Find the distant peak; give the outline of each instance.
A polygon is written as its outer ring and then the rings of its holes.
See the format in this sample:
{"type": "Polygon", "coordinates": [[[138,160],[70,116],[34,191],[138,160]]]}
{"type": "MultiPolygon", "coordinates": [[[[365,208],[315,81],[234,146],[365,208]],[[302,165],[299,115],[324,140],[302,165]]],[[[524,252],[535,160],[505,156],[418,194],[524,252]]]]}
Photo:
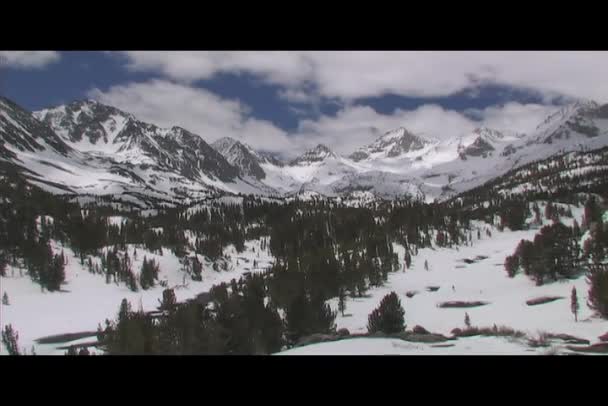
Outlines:
{"type": "Polygon", "coordinates": [[[386,157],[395,157],[410,152],[422,149],[432,141],[414,134],[404,127],[399,127],[386,133],[378,138],[371,144],[356,151],[349,157],[356,161],[368,158],[372,154],[381,154],[386,157]]]}
{"type": "Polygon", "coordinates": [[[323,152],[327,152],[331,153],[332,151],[326,145],[322,144],[318,144],[310,151],[323,152]]]}
{"type": "Polygon", "coordinates": [[[395,129],[389,131],[383,134],[379,139],[383,139],[385,140],[403,137],[407,135],[409,135],[413,136],[413,134],[404,127],[403,128],[402,126],[395,129]]]}
{"type": "Polygon", "coordinates": [[[222,137],[213,142],[212,146],[213,145],[220,145],[233,144],[239,142],[233,138],[229,137],[222,137]]]}
{"type": "Polygon", "coordinates": [[[318,144],[313,148],[308,150],[302,155],[291,162],[291,165],[303,163],[319,162],[324,160],[328,158],[336,158],[337,156],[333,151],[323,144],[318,144]]]}
{"type": "Polygon", "coordinates": [[[473,133],[482,137],[497,138],[501,138],[503,137],[503,133],[501,131],[487,127],[483,126],[482,127],[474,128],[473,133]]]}
{"type": "Polygon", "coordinates": [[[600,106],[596,101],[588,99],[580,99],[573,103],[574,107],[583,108],[596,108],[600,106]]]}

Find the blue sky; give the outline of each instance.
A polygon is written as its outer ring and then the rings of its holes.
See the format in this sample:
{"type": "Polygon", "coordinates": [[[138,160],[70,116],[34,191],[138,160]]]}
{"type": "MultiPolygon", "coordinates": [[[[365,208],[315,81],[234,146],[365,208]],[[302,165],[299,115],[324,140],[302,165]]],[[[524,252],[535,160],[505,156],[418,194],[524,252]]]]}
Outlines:
{"type": "Polygon", "coordinates": [[[545,55],[493,53],[349,52],[134,52],[0,52],[4,62],[0,77],[0,93],[32,111],[86,98],[93,98],[120,108],[143,120],[164,126],[180,125],[211,141],[225,135],[237,138],[261,149],[295,153],[322,141],[340,152],[352,150],[395,126],[402,126],[439,138],[460,135],[478,125],[506,127],[515,131],[530,131],[547,113],[576,98],[601,98],[606,90],[591,79],[601,77],[606,52],[589,55],[566,53],[545,55]]]}

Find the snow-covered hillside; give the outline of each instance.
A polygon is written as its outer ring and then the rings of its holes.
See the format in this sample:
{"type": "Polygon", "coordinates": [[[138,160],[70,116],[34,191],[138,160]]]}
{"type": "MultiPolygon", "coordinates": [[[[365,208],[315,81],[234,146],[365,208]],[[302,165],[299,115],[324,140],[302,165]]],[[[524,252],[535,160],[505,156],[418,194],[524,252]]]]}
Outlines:
{"type": "MultiPolygon", "coordinates": [[[[289,350],[283,354],[542,354],[549,352],[568,353],[564,343],[553,343],[554,348],[530,348],[527,339],[541,336],[546,333],[571,335],[596,343],[599,336],[608,332],[608,321],[599,318],[586,306],[588,287],[585,277],[538,286],[523,274],[510,279],[504,269],[505,258],[513,253],[521,239],[533,240],[540,226],[522,231],[500,230],[486,222],[474,221],[472,225],[472,244],[450,248],[421,248],[408,269],[404,267],[404,247],[393,242],[393,249],[399,260],[399,271],[390,274],[384,286],[370,289],[364,297],[347,297],[344,317],[339,311],[336,321],[337,329],[346,328],[352,334],[367,332],[368,316],[386,294],[396,292],[405,310],[405,318],[408,329],[419,325],[434,333],[450,336],[453,328],[464,328],[465,313],[469,314],[472,325],[480,327],[505,326],[526,333],[527,338],[491,337],[469,337],[443,343],[415,343],[383,338],[353,338],[331,343],[314,344],[289,350]],[[482,301],[486,305],[470,308],[442,308],[437,305],[448,301],[482,301]],[[572,287],[576,287],[581,305],[577,323],[570,312],[570,294],[572,287]],[[526,301],[544,296],[553,296],[561,299],[531,307],[526,301]]],[[[144,258],[156,260],[160,266],[159,282],[154,288],[133,292],[123,284],[106,283],[104,275],[89,272],[70,248],[52,241],[53,251],[67,256],[66,281],[60,292],[44,292],[18,267],[9,266],[6,277],[1,278],[0,295],[7,294],[10,304],[1,306],[1,328],[10,323],[19,333],[19,346],[28,350],[34,345],[37,354],[62,354],[66,351],[58,347],[95,340],[90,335],[76,340],[52,344],[39,344],[36,340],[47,336],[95,331],[98,323],[115,317],[121,300],[126,297],[135,309],[156,310],[165,287],[174,288],[178,301],[188,300],[208,291],[213,285],[235,279],[247,272],[265,271],[275,260],[266,249],[262,249],[262,239],[246,241],[244,253],[237,253],[232,245],[223,250],[227,257],[226,270],[214,271],[210,261],[203,259],[203,281],[196,282],[186,275],[179,260],[170,250],[162,248],[162,254],[147,251],[140,246],[126,245],[134,270],[139,271],[144,258]]],[[[192,212],[222,204],[242,205],[242,197],[224,197],[192,208],[192,212]]],[[[560,208],[572,210],[573,218],[562,217],[561,221],[570,227],[575,220],[582,225],[583,211],[581,207],[559,204],[560,208]]],[[[115,214],[107,219],[112,224],[122,224],[127,220],[115,214]]],[[[334,310],[338,310],[337,298],[327,301],[334,310]]],[[[545,210],[546,202],[539,202],[541,213],[545,210]]],[[[186,238],[193,244],[191,233],[186,232],[186,238]]],[[[588,238],[588,233],[581,238],[581,243],[588,238]]],[[[543,218],[543,224],[550,224],[549,220],[543,218]]],[[[352,196],[363,200],[367,196],[352,196]]],[[[54,222],[48,216],[46,222],[54,222]]]]}
{"type": "MultiPolygon", "coordinates": [[[[42,292],[40,286],[32,281],[25,271],[9,266],[6,277],[1,277],[0,296],[6,293],[9,299],[9,306],[2,304],[0,308],[0,329],[9,324],[19,333],[19,346],[29,353],[33,345],[37,354],[62,355],[66,352],[56,347],[95,340],[94,336],[80,340],[53,344],[38,344],[36,340],[47,336],[83,332],[96,332],[98,323],[115,318],[122,298],[126,298],[135,310],[142,306],[144,311],[156,310],[165,288],[160,283],[166,283],[168,288],[173,288],[178,302],[192,299],[219,283],[237,279],[245,273],[264,271],[273,261],[267,250],[261,250],[260,245],[261,240],[246,241],[244,253],[237,253],[233,246],[228,246],[223,253],[230,258],[226,264],[227,270],[213,271],[211,262],[203,259],[202,282],[193,281],[184,271],[179,259],[169,250],[162,248],[162,254],[148,252],[140,247],[128,246],[127,251],[132,254],[136,250],[136,256],[131,255],[133,269],[138,273],[145,258],[155,260],[160,266],[159,282],[152,288],[135,292],[128,289],[124,284],[106,283],[104,275],[91,273],[79,262],[79,258],[68,248],[53,242],[53,250],[57,253],[63,251],[67,258],[66,273],[66,281],[61,292],[42,292]]],[[[0,346],[0,354],[5,354],[3,346],[0,346]]]]}
{"type": "MultiPolygon", "coordinates": [[[[608,332],[608,321],[595,316],[586,305],[588,285],[583,275],[577,279],[538,286],[523,274],[510,279],[504,269],[505,257],[512,254],[521,239],[533,240],[538,228],[522,231],[499,230],[485,223],[478,223],[474,226],[482,230],[480,239],[473,237],[473,245],[454,248],[424,248],[416,255],[409,269],[390,274],[385,286],[368,291],[368,298],[347,298],[345,315],[339,314],[337,298],[330,301],[332,307],[338,314],[336,321],[337,329],[346,328],[352,334],[367,332],[368,316],[384,296],[392,291],[396,292],[404,309],[407,329],[419,325],[431,332],[450,336],[453,329],[465,327],[464,319],[467,312],[473,326],[481,327],[506,326],[525,333],[532,339],[545,333],[566,334],[596,342],[599,336],[608,332]],[[483,301],[487,305],[471,308],[439,308],[438,304],[448,301],[483,301]],[[578,323],[573,317],[570,307],[570,295],[572,287],[576,287],[581,305],[578,323]],[[552,302],[534,306],[527,305],[526,301],[545,296],[553,296],[562,298],[552,302]],[[424,261],[428,261],[428,270],[425,270],[424,261]],[[430,287],[437,287],[437,291],[431,291],[430,287]],[[486,235],[486,230],[491,231],[491,236],[486,235]]],[[[530,348],[526,339],[517,340],[506,337],[481,337],[477,336],[448,342],[438,346],[424,343],[410,343],[395,339],[359,338],[309,345],[292,349],[282,353],[287,355],[350,354],[545,354],[549,348],[530,348]]],[[[571,206],[574,217],[580,223],[583,210],[571,206]]],[[[405,252],[403,247],[394,245],[401,262],[405,252]]],[[[555,350],[566,354],[565,343],[555,344],[555,350]]],[[[571,225],[572,219],[562,218],[564,224],[571,225]]]]}

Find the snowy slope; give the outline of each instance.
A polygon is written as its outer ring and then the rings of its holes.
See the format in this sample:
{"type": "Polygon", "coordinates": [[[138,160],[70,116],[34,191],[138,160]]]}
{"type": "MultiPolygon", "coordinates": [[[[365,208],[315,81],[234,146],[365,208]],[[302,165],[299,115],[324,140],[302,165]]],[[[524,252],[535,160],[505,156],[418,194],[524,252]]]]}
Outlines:
{"type": "MultiPolygon", "coordinates": [[[[522,273],[510,279],[504,269],[504,259],[512,254],[521,239],[532,239],[539,229],[501,232],[486,223],[476,223],[481,230],[481,239],[473,238],[473,246],[461,246],[456,249],[442,248],[424,248],[414,257],[410,269],[389,274],[389,279],[385,286],[369,290],[369,297],[359,298],[347,298],[345,316],[339,313],[336,320],[337,328],[346,328],[352,333],[367,333],[367,316],[377,307],[384,296],[392,291],[396,292],[405,311],[407,329],[420,325],[432,332],[450,336],[453,328],[464,328],[465,312],[469,314],[472,325],[480,327],[506,326],[525,332],[531,337],[537,337],[542,333],[567,334],[586,339],[593,343],[598,342],[598,337],[608,331],[608,320],[598,319],[586,305],[588,286],[583,275],[575,280],[550,283],[539,287],[522,273]],[[489,305],[472,308],[438,308],[438,304],[446,301],[486,301],[489,305]],[[579,321],[575,322],[570,310],[570,295],[573,285],[577,289],[580,306],[579,321]],[[542,296],[560,296],[564,299],[536,306],[528,306],[525,301],[542,296]],[[479,255],[488,256],[471,264],[464,263],[463,259],[474,259],[479,255]],[[430,286],[436,286],[440,289],[432,293],[426,289],[430,286]],[[487,237],[484,229],[490,229],[493,236],[487,237]],[[406,296],[407,292],[417,292],[411,299],[406,296]],[[424,269],[424,260],[428,261],[429,271],[424,269]]],[[[489,337],[459,338],[453,347],[439,348],[426,344],[405,342],[398,340],[363,338],[311,345],[293,349],[283,354],[507,354],[544,353],[548,348],[532,352],[524,341],[515,343],[504,338],[489,337]]],[[[398,253],[402,270],[405,249],[395,243],[394,250],[398,253]]],[[[580,224],[583,209],[571,206],[574,216],[580,224]]],[[[337,298],[328,302],[337,313],[338,307],[337,298]]],[[[571,225],[572,219],[561,218],[565,225],[571,225]]],[[[545,205],[540,204],[541,212],[545,205]]]]}
{"type": "Polygon", "coordinates": [[[398,339],[378,338],[354,338],[331,342],[315,344],[299,347],[282,352],[276,355],[535,355],[545,353],[546,349],[536,349],[527,348],[523,345],[503,338],[489,337],[475,337],[458,340],[450,343],[432,344],[406,342],[398,339]]]}
{"type": "Polygon", "coordinates": [[[239,170],[229,163],[200,137],[178,127],[163,129],[137,120],[131,115],[111,107],[91,101],[78,102],[32,114],[6,99],[0,99],[0,161],[9,166],[3,166],[26,174],[31,182],[51,192],[110,196],[120,201],[130,201],[141,206],[147,206],[164,203],[186,203],[220,193],[242,193],[265,194],[273,192],[270,188],[247,176],[239,176],[239,170]]]}
{"type": "MultiPolygon", "coordinates": [[[[92,274],[84,267],[80,265],[79,260],[69,248],[53,243],[53,250],[60,253],[62,249],[68,258],[66,269],[66,283],[62,287],[62,292],[41,292],[40,286],[32,282],[25,272],[9,266],[6,277],[0,277],[0,296],[7,292],[10,305],[0,307],[0,329],[10,323],[19,334],[19,345],[29,351],[33,345],[37,354],[52,354],[63,355],[66,350],[55,349],[68,344],[42,345],[35,343],[36,339],[51,335],[89,331],[96,331],[98,323],[102,322],[107,318],[113,320],[117,313],[121,300],[127,298],[135,310],[141,305],[145,311],[156,310],[164,288],[158,284],[154,288],[132,292],[123,284],[106,284],[104,275],[92,274]]],[[[160,265],[159,281],[167,281],[168,287],[175,288],[176,300],[181,301],[196,297],[199,293],[208,291],[213,285],[239,278],[245,272],[256,272],[265,270],[273,261],[268,251],[260,250],[260,240],[245,242],[245,252],[238,254],[232,245],[225,249],[224,254],[231,256],[227,271],[214,272],[209,261],[203,260],[203,280],[199,283],[184,275],[178,258],[167,249],[163,249],[163,255],[154,254],[129,244],[128,249],[132,259],[132,266],[137,277],[144,258],[153,259],[160,265]],[[133,259],[132,252],[137,249],[137,260],[133,259]],[[254,258],[258,263],[258,269],[252,266],[254,258]]],[[[83,341],[95,340],[94,336],[83,341]]],[[[0,354],[5,350],[1,345],[0,354]]]]}
{"type": "Polygon", "coordinates": [[[260,163],[266,161],[256,153],[252,148],[247,145],[228,137],[224,137],[211,144],[229,163],[238,168],[243,176],[249,176],[259,180],[264,179],[266,175],[264,171],[260,166],[260,163]]]}

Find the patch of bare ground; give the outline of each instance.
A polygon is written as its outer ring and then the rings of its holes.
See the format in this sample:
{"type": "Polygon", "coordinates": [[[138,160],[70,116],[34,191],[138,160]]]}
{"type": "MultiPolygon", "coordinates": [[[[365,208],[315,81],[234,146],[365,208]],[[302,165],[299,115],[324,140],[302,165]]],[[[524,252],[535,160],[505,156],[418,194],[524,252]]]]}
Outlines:
{"type": "Polygon", "coordinates": [[[469,308],[483,306],[489,304],[489,302],[477,301],[449,301],[447,302],[442,302],[437,305],[440,308],[469,308]]]}
{"type": "Polygon", "coordinates": [[[544,297],[540,297],[532,299],[526,301],[527,306],[533,306],[552,302],[558,300],[563,299],[563,297],[557,296],[542,296],[544,297]]]}

